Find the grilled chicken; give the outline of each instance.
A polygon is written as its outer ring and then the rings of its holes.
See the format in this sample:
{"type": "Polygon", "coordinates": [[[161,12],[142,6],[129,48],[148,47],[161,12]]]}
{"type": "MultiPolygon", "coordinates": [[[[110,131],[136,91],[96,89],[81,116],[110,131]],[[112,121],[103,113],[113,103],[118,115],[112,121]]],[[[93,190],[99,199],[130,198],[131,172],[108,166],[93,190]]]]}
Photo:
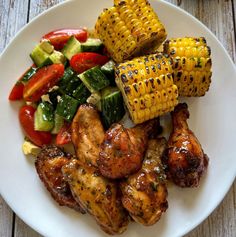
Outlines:
{"type": "Polygon", "coordinates": [[[66,153],[60,148],[54,145],[44,146],[38,156],[35,163],[36,169],[38,173],[41,180],[44,184],[55,200],[62,206],[66,206],[74,209],[81,212],[81,213],[85,213],[84,209],[76,202],[72,195],[69,185],[65,180],[62,173],[61,168],[65,165],[69,163],[71,159],[71,155],[66,153]]]}
{"type": "Polygon", "coordinates": [[[91,164],[97,166],[96,162],[99,155],[100,150],[100,146],[104,139],[104,129],[101,122],[98,111],[90,104],[85,104],[80,106],[73,120],[72,125],[72,141],[76,150],[76,154],[80,161],[86,164],[91,164]]]}
{"type": "Polygon", "coordinates": [[[122,199],[123,206],[129,211],[129,213],[134,220],[139,223],[148,226],[155,224],[161,217],[162,213],[165,212],[168,207],[167,196],[166,178],[163,167],[161,161],[161,157],[163,153],[167,146],[167,142],[165,138],[160,138],[158,139],[152,139],[148,141],[148,146],[142,166],[142,168],[136,173],[128,177],[127,180],[121,183],[121,188],[123,196],[122,199]]]}
{"type": "Polygon", "coordinates": [[[101,149],[97,163],[102,175],[106,177],[114,179],[119,178],[125,177],[135,172],[141,168],[142,162],[146,148],[147,148],[148,138],[152,131],[157,129],[159,125],[159,120],[155,119],[129,129],[120,124],[115,124],[106,132],[104,141],[101,145],[101,149]]]}
{"type": "Polygon", "coordinates": [[[87,212],[94,216],[97,222],[106,233],[111,234],[120,234],[124,232],[128,224],[128,216],[124,209],[122,205],[118,188],[117,184],[101,176],[99,172],[96,167],[84,165],[80,160],[73,159],[70,163],[63,167],[63,173],[70,185],[71,190],[75,199],[85,208],[87,212]]]}
{"type": "Polygon", "coordinates": [[[171,114],[172,118],[173,130],[170,136],[168,143],[168,148],[166,154],[163,158],[163,161],[167,168],[166,170],[168,176],[173,182],[179,186],[184,187],[196,187],[199,185],[199,181],[201,177],[207,168],[208,164],[208,158],[202,149],[201,145],[198,140],[188,126],[187,121],[189,117],[189,113],[188,108],[186,103],[177,105],[175,109],[171,114]]]}

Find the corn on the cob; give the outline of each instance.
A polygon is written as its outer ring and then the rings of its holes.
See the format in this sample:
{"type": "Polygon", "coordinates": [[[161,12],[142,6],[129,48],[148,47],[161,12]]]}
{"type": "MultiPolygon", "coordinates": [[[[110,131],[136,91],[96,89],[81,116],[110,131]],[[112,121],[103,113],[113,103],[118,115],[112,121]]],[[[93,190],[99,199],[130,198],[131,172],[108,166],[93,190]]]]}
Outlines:
{"type": "Polygon", "coordinates": [[[204,96],[209,89],[212,74],[211,69],[212,64],[210,54],[211,56],[211,51],[206,42],[205,38],[202,37],[198,38],[191,38],[187,37],[185,38],[179,38],[167,40],[164,44],[164,52],[170,55],[173,59],[173,66],[174,72],[173,76],[174,82],[177,86],[179,91],[179,96],[204,96]]]}
{"type": "Polygon", "coordinates": [[[172,61],[169,56],[158,53],[133,59],[117,65],[115,69],[116,83],[122,92],[124,100],[127,106],[132,119],[135,124],[141,123],[150,119],[154,118],[172,110],[178,102],[178,91],[177,86],[173,84],[172,72],[173,74],[172,65],[172,61]]]}
{"type": "Polygon", "coordinates": [[[96,21],[95,29],[99,37],[103,42],[113,59],[117,62],[121,62],[134,56],[141,55],[152,52],[152,50],[157,49],[166,38],[166,32],[164,27],[160,21],[159,21],[158,17],[150,5],[147,0],[114,0],[115,5],[109,9],[105,9],[98,18],[97,23],[96,21]]]}

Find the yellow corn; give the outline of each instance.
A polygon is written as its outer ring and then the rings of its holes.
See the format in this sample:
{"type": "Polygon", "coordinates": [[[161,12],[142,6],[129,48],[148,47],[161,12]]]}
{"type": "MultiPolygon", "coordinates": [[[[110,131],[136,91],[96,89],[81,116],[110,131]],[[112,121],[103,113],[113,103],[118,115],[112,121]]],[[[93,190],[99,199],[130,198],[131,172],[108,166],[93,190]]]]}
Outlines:
{"type": "Polygon", "coordinates": [[[160,21],[159,21],[158,17],[150,5],[148,1],[144,0],[114,0],[114,6],[108,9],[105,9],[99,16],[95,26],[95,30],[98,36],[103,42],[107,49],[109,53],[116,62],[121,62],[132,57],[139,55],[143,55],[151,52],[155,49],[159,47],[166,38],[166,32],[164,27],[160,21]]]}
{"type": "Polygon", "coordinates": [[[185,37],[187,38],[179,38],[168,40],[164,43],[164,52],[170,55],[173,59],[173,67],[174,71],[173,76],[174,82],[177,86],[179,91],[179,96],[204,96],[209,89],[211,81],[211,74],[212,76],[211,68],[212,64],[211,57],[211,51],[206,42],[205,37],[195,38],[185,37]]]}
{"type": "Polygon", "coordinates": [[[122,92],[124,100],[127,106],[132,119],[135,124],[141,123],[153,118],[157,117],[174,109],[178,102],[178,91],[177,86],[173,84],[173,80],[172,75],[173,71],[172,66],[172,60],[169,56],[159,53],[146,56],[135,58],[133,60],[118,64],[115,69],[116,83],[122,92]]]}

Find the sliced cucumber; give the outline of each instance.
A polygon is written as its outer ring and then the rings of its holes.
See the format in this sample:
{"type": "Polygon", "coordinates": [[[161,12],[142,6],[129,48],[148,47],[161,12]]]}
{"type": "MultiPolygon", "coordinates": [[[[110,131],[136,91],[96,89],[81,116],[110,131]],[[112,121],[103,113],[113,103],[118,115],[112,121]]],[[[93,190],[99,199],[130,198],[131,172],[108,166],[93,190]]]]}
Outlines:
{"type": "Polygon", "coordinates": [[[86,102],[92,104],[96,106],[99,111],[101,111],[101,93],[99,92],[96,92],[92,93],[90,97],[89,96],[86,102]]]}
{"type": "Polygon", "coordinates": [[[64,124],[64,118],[61,116],[55,113],[54,118],[54,126],[51,132],[53,134],[58,134],[58,133],[64,124]]]}
{"type": "Polygon", "coordinates": [[[101,104],[102,116],[105,127],[108,128],[114,123],[119,122],[117,121],[121,120],[125,113],[125,111],[123,103],[123,98],[121,92],[115,87],[107,87],[109,88],[105,88],[102,92],[102,97],[101,104]]]}
{"type": "Polygon", "coordinates": [[[66,58],[65,57],[61,52],[54,50],[54,51],[49,57],[51,61],[55,64],[59,64],[60,63],[64,64],[66,62],[66,58]]]}
{"type": "Polygon", "coordinates": [[[56,110],[56,114],[60,115],[61,116],[68,121],[72,121],[73,118],[76,112],[79,105],[79,101],[65,94],[66,95],[62,95],[58,102],[56,110]]]}
{"type": "Polygon", "coordinates": [[[78,100],[80,105],[86,103],[87,98],[91,95],[90,91],[87,88],[82,82],[73,93],[72,97],[73,95],[73,97],[78,100]]]}
{"type": "Polygon", "coordinates": [[[81,80],[79,79],[77,75],[73,75],[75,76],[71,77],[67,85],[64,89],[64,92],[68,95],[72,96],[73,94],[80,85],[81,84],[82,84],[81,80]]]}
{"type": "Polygon", "coordinates": [[[63,55],[69,60],[76,54],[81,52],[81,44],[73,35],[67,42],[63,49],[62,50],[63,55]]]}
{"type": "Polygon", "coordinates": [[[103,74],[99,66],[97,66],[90,69],[79,75],[79,77],[83,82],[90,92],[92,93],[96,91],[100,90],[108,86],[110,83],[109,79],[103,74]]]}
{"type": "Polygon", "coordinates": [[[84,52],[97,52],[101,51],[104,46],[101,40],[99,39],[88,38],[86,42],[85,43],[81,43],[81,51],[84,52]]]}
{"type": "Polygon", "coordinates": [[[39,47],[45,52],[49,54],[52,54],[54,50],[54,46],[49,42],[51,41],[45,40],[44,40],[40,42],[39,47]]]}
{"type": "Polygon", "coordinates": [[[53,107],[50,103],[46,102],[41,102],[38,106],[36,112],[35,111],[34,123],[34,127],[36,131],[50,131],[54,126],[54,118],[53,107]]]}
{"type": "Polygon", "coordinates": [[[75,73],[71,67],[67,67],[69,68],[66,68],[63,76],[60,80],[59,82],[59,86],[63,91],[67,86],[68,84],[71,79],[75,74],[75,73]]]}
{"type": "Polygon", "coordinates": [[[101,70],[106,76],[114,78],[115,76],[114,77],[114,72],[115,62],[112,60],[109,61],[101,67],[101,70]]]}

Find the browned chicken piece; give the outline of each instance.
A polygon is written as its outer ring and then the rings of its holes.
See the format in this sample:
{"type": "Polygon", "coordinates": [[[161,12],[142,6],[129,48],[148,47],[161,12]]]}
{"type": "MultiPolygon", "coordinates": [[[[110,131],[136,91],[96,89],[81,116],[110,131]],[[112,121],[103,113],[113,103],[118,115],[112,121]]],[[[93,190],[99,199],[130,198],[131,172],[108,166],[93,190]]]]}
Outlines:
{"type": "Polygon", "coordinates": [[[163,167],[161,161],[161,157],[163,153],[167,146],[167,142],[165,138],[160,138],[158,139],[151,139],[148,143],[148,147],[145,156],[142,167],[137,173],[132,175],[125,181],[121,183],[121,188],[123,196],[122,199],[123,206],[128,210],[132,218],[137,222],[146,226],[149,226],[154,224],[160,219],[163,212],[165,212],[168,207],[167,196],[166,178],[163,167]]]}
{"type": "Polygon", "coordinates": [[[97,166],[96,162],[99,155],[100,150],[100,146],[104,139],[104,133],[105,135],[104,129],[101,122],[98,111],[90,104],[85,104],[80,106],[73,120],[72,125],[72,141],[74,145],[77,157],[85,164],[91,164],[97,166]]]}
{"type": "Polygon", "coordinates": [[[35,163],[36,169],[38,173],[41,180],[44,184],[55,200],[62,206],[66,206],[74,209],[84,214],[85,210],[77,203],[73,197],[68,183],[63,176],[61,168],[65,165],[69,163],[72,157],[70,154],[66,153],[60,148],[54,145],[50,145],[48,146],[44,146],[38,156],[35,163]]]}
{"type": "Polygon", "coordinates": [[[80,162],[79,160],[73,159],[69,164],[63,167],[63,173],[70,185],[71,190],[75,199],[85,208],[87,212],[94,216],[97,222],[106,233],[111,234],[119,234],[123,233],[126,229],[128,224],[128,215],[122,205],[118,187],[116,183],[107,179],[100,175],[100,173],[96,168],[92,166],[88,166],[80,162]]]}
{"type": "Polygon", "coordinates": [[[201,177],[206,170],[208,165],[208,157],[204,153],[200,143],[188,126],[187,121],[189,117],[189,113],[188,108],[186,103],[183,103],[176,106],[175,110],[171,114],[172,118],[173,130],[170,136],[168,143],[168,148],[164,157],[163,155],[163,162],[166,166],[167,175],[173,182],[179,186],[184,187],[196,187],[199,185],[199,181],[201,177]]]}
{"type": "Polygon", "coordinates": [[[118,178],[122,178],[134,173],[141,168],[142,162],[147,146],[148,141],[148,137],[153,130],[156,130],[159,124],[159,119],[154,119],[156,120],[151,120],[143,124],[136,126],[132,128],[126,128],[121,124],[116,124],[112,125],[110,129],[106,132],[104,141],[101,146],[101,149],[97,163],[102,175],[106,177],[114,179],[118,178]]]}

